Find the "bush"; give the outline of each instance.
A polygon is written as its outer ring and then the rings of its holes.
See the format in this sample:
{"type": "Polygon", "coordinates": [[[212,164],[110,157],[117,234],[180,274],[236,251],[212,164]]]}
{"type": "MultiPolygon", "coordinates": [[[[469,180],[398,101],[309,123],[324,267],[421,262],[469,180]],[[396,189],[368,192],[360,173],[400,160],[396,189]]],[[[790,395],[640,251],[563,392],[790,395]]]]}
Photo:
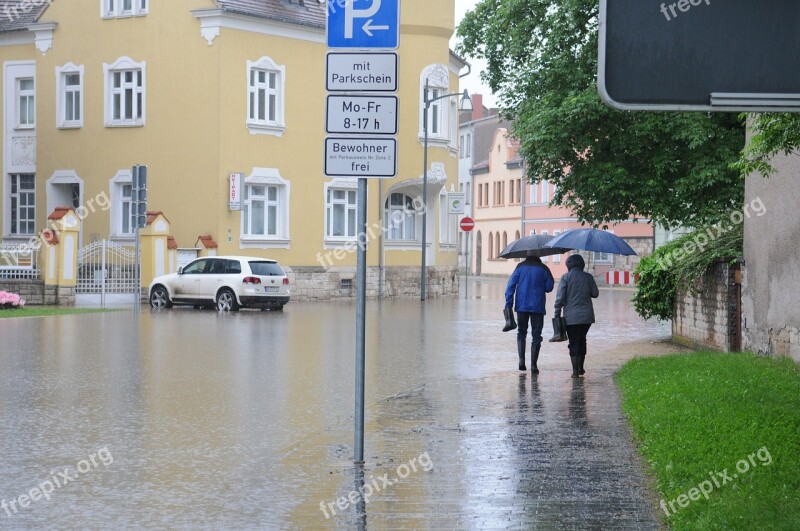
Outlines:
{"type": "Polygon", "coordinates": [[[0,309],[16,309],[24,307],[25,304],[25,300],[21,299],[19,295],[10,292],[0,291],[0,309]]]}
{"type": "Polygon", "coordinates": [[[651,257],[643,257],[635,273],[639,275],[637,292],[632,301],[636,312],[646,320],[654,317],[660,320],[670,320],[673,316],[675,296],[679,288],[695,292],[699,287],[699,281],[711,271],[711,265],[720,260],[735,262],[743,253],[743,226],[740,222],[726,229],[719,226],[705,227],[683,236],[657,249],[651,257]]]}

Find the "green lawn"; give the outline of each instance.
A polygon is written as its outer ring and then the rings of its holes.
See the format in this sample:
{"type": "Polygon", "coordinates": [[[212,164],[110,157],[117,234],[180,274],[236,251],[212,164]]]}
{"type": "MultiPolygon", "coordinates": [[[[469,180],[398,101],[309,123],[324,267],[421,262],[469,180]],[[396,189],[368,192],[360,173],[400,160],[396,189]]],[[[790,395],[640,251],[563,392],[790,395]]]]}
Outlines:
{"type": "Polygon", "coordinates": [[[623,408],[632,426],[640,452],[651,468],[661,500],[660,517],[674,529],[800,529],[800,368],[792,360],[757,357],[751,354],[728,354],[700,352],[657,358],[636,359],[626,364],[616,376],[623,398],[623,408]]]}
{"type": "Polygon", "coordinates": [[[30,306],[19,309],[0,309],[0,319],[5,318],[31,317],[35,317],[76,314],[91,313],[109,311],[113,311],[97,308],[85,308],[63,307],[30,306]]]}

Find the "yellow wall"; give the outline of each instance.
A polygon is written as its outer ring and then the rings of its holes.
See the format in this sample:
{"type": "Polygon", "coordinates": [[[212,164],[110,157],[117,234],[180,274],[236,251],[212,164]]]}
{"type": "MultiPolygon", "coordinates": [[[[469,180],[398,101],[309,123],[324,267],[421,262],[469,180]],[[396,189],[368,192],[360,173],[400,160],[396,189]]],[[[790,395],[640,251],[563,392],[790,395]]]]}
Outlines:
{"type": "MultiPolygon", "coordinates": [[[[318,43],[224,28],[211,45],[200,35],[200,22],[190,11],[216,7],[211,0],[152,1],[147,16],[106,20],[100,18],[98,0],[74,0],[52,3],[40,21],[57,23],[52,48],[44,56],[32,46],[0,46],[1,60],[35,59],[37,63],[37,230],[45,225],[47,199],[45,182],[58,170],[74,170],[84,182],[83,203],[102,192],[110,195],[109,180],[119,171],[138,163],[149,165],[148,210],[161,210],[171,220],[171,230],[180,247],[191,247],[199,234],[211,234],[219,245],[218,254],[243,254],[272,257],[287,265],[318,265],[317,256],[323,249],[325,209],[323,162],[325,99],[325,34],[320,28],[318,43]],[[278,168],[282,177],[290,181],[290,249],[240,249],[241,213],[227,210],[227,177],[232,171],[249,175],[254,167],[278,168]],[[266,55],[286,68],[285,131],[281,137],[250,134],[246,126],[247,100],[246,60],[256,61],[266,55]],[[146,61],[146,123],[145,127],[105,128],[103,63],[112,63],[124,55],[136,62],[146,61]],[[69,62],[84,66],[84,124],[81,129],[56,129],[56,68],[69,62]]],[[[436,63],[450,65],[448,42],[454,23],[454,0],[432,3],[419,0],[402,0],[399,89],[398,181],[421,177],[423,150],[420,138],[420,74],[426,66],[436,63]]],[[[84,243],[108,237],[110,213],[97,211],[84,219],[84,243]]],[[[429,150],[429,165],[438,162],[446,165],[447,189],[457,182],[457,157],[447,148],[432,146],[429,150]]],[[[369,180],[368,224],[379,222],[383,209],[378,203],[378,180],[369,180]]],[[[419,251],[386,251],[387,265],[420,265],[419,251]]],[[[437,250],[439,213],[434,209],[428,214],[432,248],[437,250]]],[[[455,265],[456,252],[436,252],[435,265],[455,265]]],[[[369,266],[378,264],[378,242],[369,248],[369,266]]],[[[335,266],[355,266],[355,253],[349,254],[335,266]]],[[[450,71],[450,92],[458,92],[458,75],[450,71]]],[[[429,204],[438,206],[438,194],[429,193],[429,204]]]]}

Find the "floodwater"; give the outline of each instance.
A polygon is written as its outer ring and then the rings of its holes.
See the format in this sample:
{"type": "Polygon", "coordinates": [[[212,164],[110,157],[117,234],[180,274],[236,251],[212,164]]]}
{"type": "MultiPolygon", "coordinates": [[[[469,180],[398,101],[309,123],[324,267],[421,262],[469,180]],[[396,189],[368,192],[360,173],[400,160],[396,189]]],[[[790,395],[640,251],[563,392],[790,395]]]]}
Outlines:
{"type": "MultiPolygon", "coordinates": [[[[461,528],[525,526],[525,495],[517,466],[521,449],[507,427],[532,408],[556,416],[565,414],[555,394],[530,402],[537,383],[516,370],[515,333],[501,333],[504,282],[471,281],[469,298],[367,302],[366,463],[363,473],[352,466],[355,339],[354,303],[290,303],[283,313],[248,311],[227,314],[206,310],[129,311],[41,318],[0,320],[0,502],[0,528],[62,527],[67,528],[197,528],[442,527],[461,528]],[[368,504],[344,499],[352,489],[375,490],[368,504]],[[489,417],[493,428],[471,424],[489,417]],[[483,450],[495,448],[497,462],[483,450]]],[[[670,330],[664,325],[642,322],[630,308],[631,291],[603,290],[594,307],[599,321],[590,331],[585,402],[604,400],[590,389],[592,371],[603,372],[619,365],[612,350],[623,341],[666,339],[670,330]],[[607,352],[592,365],[592,352],[607,352]]],[[[565,344],[544,343],[540,379],[569,394],[569,361],[565,344]]],[[[549,315],[544,335],[549,338],[549,315]]]]}

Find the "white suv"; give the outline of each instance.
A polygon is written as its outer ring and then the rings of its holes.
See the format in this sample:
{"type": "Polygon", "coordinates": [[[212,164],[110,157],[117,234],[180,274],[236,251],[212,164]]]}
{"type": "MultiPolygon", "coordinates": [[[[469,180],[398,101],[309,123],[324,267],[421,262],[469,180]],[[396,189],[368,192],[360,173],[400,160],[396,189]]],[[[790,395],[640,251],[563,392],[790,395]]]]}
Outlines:
{"type": "Polygon", "coordinates": [[[214,306],[221,311],[236,311],[241,307],[250,307],[280,310],[290,301],[289,281],[282,267],[274,260],[252,257],[230,256],[216,256],[196,259],[174,273],[156,277],[151,283],[148,290],[150,306],[157,309],[171,307],[175,304],[191,305],[196,307],[214,306]]]}

